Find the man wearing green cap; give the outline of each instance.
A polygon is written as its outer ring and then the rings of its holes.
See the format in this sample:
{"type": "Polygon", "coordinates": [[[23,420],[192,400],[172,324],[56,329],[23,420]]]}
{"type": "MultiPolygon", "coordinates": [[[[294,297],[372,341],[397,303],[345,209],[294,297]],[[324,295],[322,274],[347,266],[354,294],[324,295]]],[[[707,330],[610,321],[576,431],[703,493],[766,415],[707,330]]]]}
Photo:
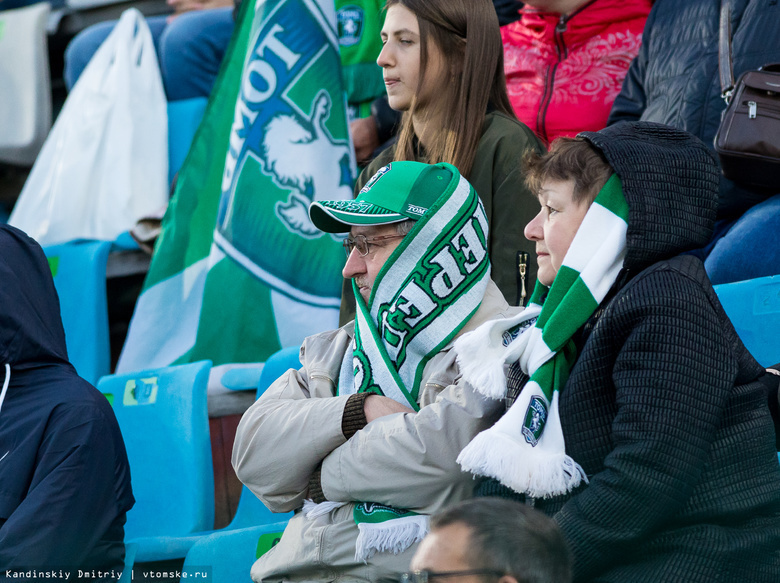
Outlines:
{"type": "Polygon", "coordinates": [[[232,462],[240,479],[274,512],[296,511],[279,543],[254,564],[251,577],[256,581],[394,581],[407,569],[417,543],[427,532],[429,515],[472,494],[473,483],[455,462],[459,452],[475,435],[495,421],[500,406],[479,397],[470,385],[462,381],[451,347],[456,337],[488,320],[514,313],[490,278],[485,212],[473,188],[452,165],[394,162],[378,171],[355,200],[314,202],[308,211],[315,226],[328,233],[349,233],[344,243],[348,256],[343,275],[352,279],[357,303],[356,319],[342,328],[306,339],[301,350],[302,369],[285,373],[247,412],[238,427],[232,462]]]}

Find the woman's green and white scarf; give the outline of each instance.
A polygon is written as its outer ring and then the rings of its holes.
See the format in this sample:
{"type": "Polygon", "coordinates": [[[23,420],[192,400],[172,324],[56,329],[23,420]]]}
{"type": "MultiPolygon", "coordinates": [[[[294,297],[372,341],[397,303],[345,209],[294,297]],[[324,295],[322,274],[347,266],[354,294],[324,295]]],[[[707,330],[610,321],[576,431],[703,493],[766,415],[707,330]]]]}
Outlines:
{"type": "Polygon", "coordinates": [[[594,312],[616,280],[625,257],[628,210],[619,178],[614,174],[596,197],[575,236],[554,281],[549,288],[537,283],[527,308],[513,318],[489,322],[456,340],[457,360],[464,378],[480,392],[493,399],[505,398],[506,390],[505,364],[517,362],[530,378],[513,405],[494,426],[476,436],[457,458],[464,471],[494,478],[513,490],[534,497],[549,497],[565,493],[587,480],[585,472],[566,452],[558,408],[558,394],[563,389],[576,358],[576,350],[572,337],[594,312]]]}
{"type": "MultiPolygon", "coordinates": [[[[462,176],[453,189],[445,191],[395,250],[377,275],[367,307],[353,282],[357,306],[353,350],[345,355],[339,382],[339,395],[369,392],[387,396],[417,412],[420,385],[425,364],[446,346],[479,308],[490,278],[490,265],[487,249],[488,225],[485,211],[473,187],[462,176]]],[[[428,529],[428,517],[366,501],[356,504],[354,516],[360,530],[356,546],[356,559],[365,561],[378,551],[401,552],[424,537],[428,529]]],[[[314,517],[334,507],[327,502],[318,509],[307,508],[307,516],[314,517]]]]}

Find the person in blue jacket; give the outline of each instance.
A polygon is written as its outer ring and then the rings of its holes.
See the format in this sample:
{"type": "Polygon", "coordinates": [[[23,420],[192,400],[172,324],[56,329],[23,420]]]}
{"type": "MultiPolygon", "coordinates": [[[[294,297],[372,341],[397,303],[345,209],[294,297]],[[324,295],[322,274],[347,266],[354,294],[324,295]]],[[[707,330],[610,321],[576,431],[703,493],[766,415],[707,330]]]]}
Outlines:
{"type": "Polygon", "coordinates": [[[17,229],[3,224],[0,228],[0,420],[0,579],[39,578],[62,568],[76,580],[79,571],[100,571],[103,579],[117,578],[124,565],[124,527],[127,511],[134,505],[126,449],[114,414],[106,398],[78,375],[68,359],[59,303],[48,262],[39,244],[17,229]]]}
{"type": "MultiPolygon", "coordinates": [[[[661,123],[693,133],[711,148],[726,104],[721,97],[718,63],[719,16],[723,0],[656,0],[647,21],[640,50],[630,67],[621,91],[615,100],[609,117],[608,126],[623,121],[647,121],[661,123]]],[[[780,175],[775,187],[761,193],[721,177],[718,219],[710,243],[695,253],[702,261],[713,285],[780,274],[780,247],[777,236],[780,225],[780,175]]],[[[780,61],[780,3],[776,0],[731,0],[729,13],[732,33],[733,70],[735,79],[743,72],[780,61]]]]}

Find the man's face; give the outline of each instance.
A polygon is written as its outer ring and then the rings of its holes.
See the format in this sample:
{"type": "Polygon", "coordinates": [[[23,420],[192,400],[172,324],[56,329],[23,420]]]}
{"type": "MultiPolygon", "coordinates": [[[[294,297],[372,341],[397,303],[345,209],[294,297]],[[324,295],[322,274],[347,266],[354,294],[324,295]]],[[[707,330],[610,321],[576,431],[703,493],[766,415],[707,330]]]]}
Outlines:
{"type": "Polygon", "coordinates": [[[525,228],[524,234],[528,240],[535,241],[538,265],[537,280],[545,286],[550,286],[555,278],[566,254],[590,206],[588,202],[575,203],[573,197],[574,181],[548,181],[543,182],[539,192],[539,200],[542,207],[540,212],[525,228]]]}
{"type": "MultiPolygon", "coordinates": [[[[367,255],[361,256],[357,248],[353,249],[348,258],[342,273],[345,279],[353,278],[364,301],[368,303],[372,288],[376,277],[386,261],[403,239],[398,237],[369,244],[369,251],[367,255]]],[[[395,224],[377,226],[353,226],[350,232],[351,236],[363,235],[369,240],[376,237],[396,236],[397,232],[395,224]]]]}
{"type": "MultiPolygon", "coordinates": [[[[458,522],[433,530],[422,540],[411,562],[410,569],[414,571],[423,570],[433,572],[464,571],[473,569],[466,558],[470,545],[470,529],[465,524],[458,522]]],[[[483,579],[478,575],[462,575],[464,576],[434,578],[435,583],[445,583],[450,580],[454,583],[480,583],[483,579]]]]}

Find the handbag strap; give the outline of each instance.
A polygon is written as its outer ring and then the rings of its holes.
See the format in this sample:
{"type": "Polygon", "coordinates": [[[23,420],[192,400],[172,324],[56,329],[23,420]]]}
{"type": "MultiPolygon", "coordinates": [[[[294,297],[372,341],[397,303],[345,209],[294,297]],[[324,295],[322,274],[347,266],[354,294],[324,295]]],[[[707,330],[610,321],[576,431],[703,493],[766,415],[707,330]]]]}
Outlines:
{"type": "Polygon", "coordinates": [[[730,101],[731,96],[734,86],[732,59],[730,4],[730,0],[721,0],[719,27],[719,71],[722,96],[727,103],[730,101]]]}

